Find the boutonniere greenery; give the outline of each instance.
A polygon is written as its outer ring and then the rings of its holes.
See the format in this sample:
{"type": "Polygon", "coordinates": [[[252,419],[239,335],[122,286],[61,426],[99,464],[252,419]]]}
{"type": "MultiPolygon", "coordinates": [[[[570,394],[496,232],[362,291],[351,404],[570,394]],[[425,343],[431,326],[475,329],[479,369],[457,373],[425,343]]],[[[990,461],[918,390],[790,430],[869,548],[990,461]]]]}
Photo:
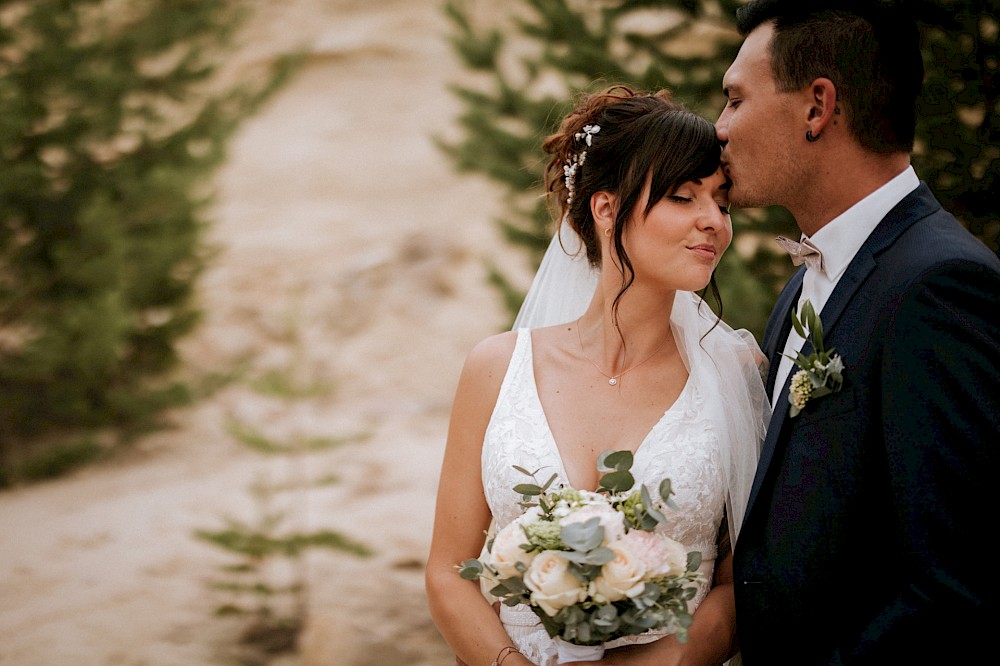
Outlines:
{"type": "Polygon", "coordinates": [[[834,349],[826,350],[822,338],[823,334],[822,323],[811,302],[807,300],[801,304],[798,313],[792,312],[791,316],[793,328],[801,337],[810,341],[814,350],[808,357],[797,351],[796,357],[789,356],[800,369],[792,377],[788,398],[791,405],[790,416],[795,417],[803,410],[809,401],[840,390],[843,382],[844,364],[840,355],[833,353],[834,349]]]}

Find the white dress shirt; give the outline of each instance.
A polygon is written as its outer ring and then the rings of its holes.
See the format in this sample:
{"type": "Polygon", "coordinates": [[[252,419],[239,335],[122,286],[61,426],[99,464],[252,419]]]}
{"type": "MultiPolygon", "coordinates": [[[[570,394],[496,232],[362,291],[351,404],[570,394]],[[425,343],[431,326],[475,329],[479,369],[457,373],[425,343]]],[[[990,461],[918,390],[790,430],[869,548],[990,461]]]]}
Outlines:
{"type": "MultiPolygon", "coordinates": [[[[822,252],[822,270],[806,269],[797,308],[808,298],[817,313],[821,313],[824,306],[849,265],[866,240],[889,211],[905,197],[919,186],[919,180],[911,166],[832,220],[810,237],[803,235],[802,239],[808,238],[822,252]]],[[[792,356],[802,349],[805,340],[792,328],[786,342],[776,376],[772,394],[772,405],[779,406],[779,400],[787,402],[787,396],[781,395],[785,382],[793,366],[792,356]]]]}

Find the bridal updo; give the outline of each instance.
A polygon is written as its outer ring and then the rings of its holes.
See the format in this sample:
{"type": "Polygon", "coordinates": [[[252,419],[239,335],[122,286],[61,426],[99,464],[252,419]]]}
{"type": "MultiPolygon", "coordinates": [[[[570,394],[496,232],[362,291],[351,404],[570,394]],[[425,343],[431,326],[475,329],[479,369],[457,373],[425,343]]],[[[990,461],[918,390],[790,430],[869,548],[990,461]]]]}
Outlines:
{"type": "Polygon", "coordinates": [[[602,92],[585,95],[563,121],[558,131],[545,139],[542,148],[551,158],[545,170],[546,190],[561,219],[565,218],[582,239],[591,265],[601,266],[601,249],[590,207],[591,195],[601,191],[615,193],[620,203],[611,240],[612,248],[623,271],[623,294],[635,275],[621,239],[635,207],[639,203],[647,177],[651,176],[651,189],[645,214],[660,200],[686,182],[711,176],[720,165],[721,148],[712,123],[672,100],[670,92],[663,90],[653,93],[637,92],[626,86],[614,86],[602,92]]]}

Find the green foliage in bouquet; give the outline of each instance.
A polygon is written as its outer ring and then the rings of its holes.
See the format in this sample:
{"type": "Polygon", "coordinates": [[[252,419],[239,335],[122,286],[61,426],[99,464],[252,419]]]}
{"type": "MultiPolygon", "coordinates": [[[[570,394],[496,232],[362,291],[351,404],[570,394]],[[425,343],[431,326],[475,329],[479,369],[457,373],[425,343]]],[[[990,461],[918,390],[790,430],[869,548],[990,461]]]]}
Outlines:
{"type": "MultiPolygon", "coordinates": [[[[667,520],[644,485],[634,490],[633,455],[630,451],[607,451],[598,458],[598,470],[603,472],[598,491],[592,493],[564,486],[553,488],[555,474],[544,483],[517,484],[512,490],[521,496],[521,506],[528,511],[487,542],[488,557],[467,560],[458,567],[460,576],[469,580],[486,579],[494,585],[489,592],[507,606],[527,605],[539,618],[549,635],[579,645],[599,645],[623,636],[641,634],[653,629],[672,628],[680,641],[687,641],[687,630],[693,620],[686,603],[697,593],[692,583],[704,582],[698,570],[701,564],[700,552],[686,552],[680,544],[652,531],[667,520]],[[567,586],[565,580],[557,595],[549,595],[539,580],[532,581],[535,557],[562,558],[568,575],[576,580],[567,586]],[[642,573],[625,583],[629,591],[621,590],[622,583],[605,583],[613,574],[605,567],[618,560],[635,558],[636,548],[647,551],[646,560],[642,573]],[[497,539],[520,540],[518,547],[524,556],[496,555],[497,539]],[[596,515],[575,521],[565,519],[575,511],[596,511],[596,515]],[[643,532],[649,540],[622,546],[631,531],[633,537],[643,532]],[[620,517],[621,536],[610,535],[620,517]]],[[[667,478],[658,485],[660,500],[671,507],[671,484],[667,478]]],[[[534,479],[536,473],[515,465],[520,472],[534,479]]]]}
{"type": "Polygon", "coordinates": [[[190,296],[209,253],[202,236],[211,195],[208,181],[237,125],[279,85],[294,63],[283,59],[251,81],[225,87],[217,77],[219,61],[248,6],[245,1],[151,0],[124,3],[111,0],[39,0],[4,4],[0,16],[0,94],[4,101],[0,125],[0,432],[4,433],[0,451],[47,432],[147,423],[163,406],[185,399],[184,388],[164,378],[175,359],[175,344],[199,319],[190,296]]]}
{"type": "MultiPolygon", "coordinates": [[[[542,199],[544,159],[540,144],[571,108],[573,94],[621,83],[644,89],[669,88],[681,103],[713,120],[724,107],[720,81],[741,45],[734,19],[740,0],[623,0],[616,2],[581,2],[577,0],[520,0],[508,4],[510,15],[506,23],[490,25],[474,19],[473,4],[466,0],[449,0],[445,9],[453,25],[451,40],[457,54],[478,78],[453,88],[464,107],[458,119],[462,137],[442,144],[459,169],[483,174],[506,188],[507,211],[498,223],[509,241],[525,249],[530,265],[536,266],[553,232],[553,218],[542,199]]],[[[997,4],[989,0],[918,0],[908,3],[922,24],[926,83],[920,104],[914,162],[918,175],[927,181],[945,206],[993,250],[1000,252],[1000,227],[995,208],[1000,152],[1000,87],[996,81],[1000,49],[997,4]]],[[[771,241],[776,235],[799,235],[793,221],[784,208],[733,211],[735,241],[716,271],[728,322],[761,335],[777,293],[794,269],[771,241]]],[[[524,296],[501,267],[490,266],[490,281],[500,288],[513,314],[524,296]]]]}

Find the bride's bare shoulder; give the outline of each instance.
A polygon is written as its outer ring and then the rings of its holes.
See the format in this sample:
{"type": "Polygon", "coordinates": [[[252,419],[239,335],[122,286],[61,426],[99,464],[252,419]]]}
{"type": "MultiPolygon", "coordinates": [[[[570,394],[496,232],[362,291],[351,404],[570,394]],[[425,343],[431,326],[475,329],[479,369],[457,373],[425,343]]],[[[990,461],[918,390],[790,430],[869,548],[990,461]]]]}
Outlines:
{"type": "Polygon", "coordinates": [[[496,373],[505,371],[512,357],[518,335],[516,331],[507,331],[484,339],[475,345],[469,353],[466,360],[464,372],[469,373],[492,375],[496,373]]]}

